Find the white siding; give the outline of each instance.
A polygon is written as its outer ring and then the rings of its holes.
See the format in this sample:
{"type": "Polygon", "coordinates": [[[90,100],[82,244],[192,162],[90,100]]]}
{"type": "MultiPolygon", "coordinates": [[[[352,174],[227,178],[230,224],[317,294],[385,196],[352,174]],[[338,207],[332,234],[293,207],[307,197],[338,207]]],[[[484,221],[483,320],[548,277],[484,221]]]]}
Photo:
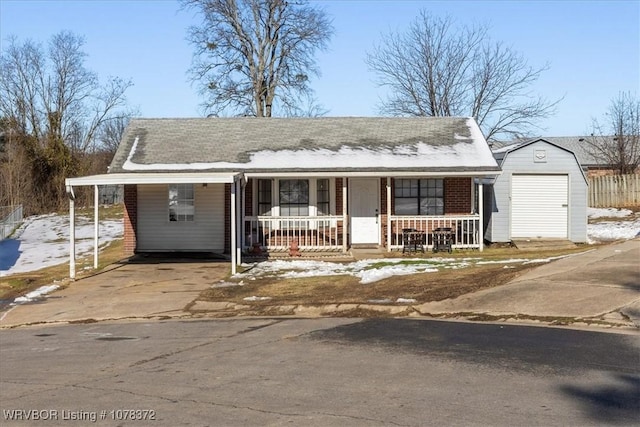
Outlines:
{"type": "Polygon", "coordinates": [[[568,220],[568,175],[545,175],[537,174],[535,175],[512,175],[511,202],[511,238],[567,238],[568,220]]]}
{"type": "Polygon", "coordinates": [[[163,251],[187,251],[224,252],[224,184],[209,184],[205,187],[201,184],[195,184],[195,220],[190,222],[175,222],[169,221],[168,210],[168,185],[138,185],[138,217],[137,250],[142,252],[163,251]]]}

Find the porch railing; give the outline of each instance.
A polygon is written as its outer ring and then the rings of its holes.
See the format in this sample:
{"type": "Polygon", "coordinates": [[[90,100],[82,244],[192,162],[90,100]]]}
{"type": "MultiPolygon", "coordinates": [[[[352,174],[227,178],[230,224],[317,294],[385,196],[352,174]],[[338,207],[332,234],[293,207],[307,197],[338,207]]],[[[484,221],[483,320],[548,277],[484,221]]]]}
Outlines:
{"type": "Polygon", "coordinates": [[[22,204],[17,206],[6,206],[0,207],[0,241],[7,237],[19,226],[23,219],[23,208],[22,204]]]}
{"type": "Polygon", "coordinates": [[[432,232],[437,228],[451,228],[452,234],[452,248],[461,249],[479,249],[481,246],[481,241],[482,235],[479,215],[458,215],[428,216],[399,216],[393,215],[390,217],[391,225],[391,236],[390,249],[402,249],[403,237],[403,229],[412,229],[425,232],[425,243],[428,248],[433,248],[433,243],[432,232]]]}
{"type": "Polygon", "coordinates": [[[244,236],[243,247],[250,250],[254,245],[258,245],[263,249],[278,251],[284,251],[289,249],[294,239],[301,250],[332,251],[343,250],[343,225],[344,218],[340,216],[290,216],[286,217],[258,216],[256,217],[245,217],[244,224],[244,236]]]}

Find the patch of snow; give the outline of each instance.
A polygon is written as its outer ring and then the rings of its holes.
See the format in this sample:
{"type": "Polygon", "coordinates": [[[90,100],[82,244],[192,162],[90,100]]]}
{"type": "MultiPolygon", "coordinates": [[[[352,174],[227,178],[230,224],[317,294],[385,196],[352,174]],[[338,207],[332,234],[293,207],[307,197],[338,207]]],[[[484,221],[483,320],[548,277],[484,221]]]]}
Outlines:
{"type": "Polygon", "coordinates": [[[600,222],[588,225],[588,242],[590,243],[605,242],[619,240],[626,240],[640,237],[640,218],[629,221],[614,221],[600,222]]]}
{"type": "Polygon", "coordinates": [[[250,297],[246,297],[242,299],[245,301],[266,301],[271,300],[271,297],[267,297],[252,296],[250,297]]]}
{"type": "Polygon", "coordinates": [[[47,294],[53,292],[60,287],[57,285],[47,285],[38,288],[22,296],[15,298],[13,302],[16,304],[21,304],[29,302],[39,298],[41,298],[47,294]]]}
{"type": "Polygon", "coordinates": [[[609,208],[593,208],[589,207],[587,210],[587,214],[588,218],[597,219],[595,218],[609,217],[622,218],[632,216],[633,212],[627,209],[609,208]]]}
{"type": "Polygon", "coordinates": [[[237,282],[230,282],[222,281],[222,280],[218,283],[214,283],[216,284],[211,285],[211,288],[222,288],[243,286],[245,285],[243,281],[237,282]]]}
{"type": "Polygon", "coordinates": [[[410,298],[398,298],[396,301],[396,303],[405,303],[407,304],[416,303],[416,299],[410,298]]]}
{"type": "MultiPolygon", "coordinates": [[[[4,277],[14,274],[38,270],[42,268],[69,262],[69,217],[54,214],[27,217],[11,238],[0,241],[0,276],[4,277]]],[[[76,221],[76,256],[85,256],[93,252],[94,223],[92,218],[77,216],[76,221]]],[[[100,221],[99,232],[99,243],[102,247],[123,236],[123,220],[106,220],[100,221]]]]}
{"type": "Polygon", "coordinates": [[[386,299],[371,299],[367,301],[368,303],[375,304],[388,304],[392,302],[390,301],[392,300],[384,298],[386,299]]]}

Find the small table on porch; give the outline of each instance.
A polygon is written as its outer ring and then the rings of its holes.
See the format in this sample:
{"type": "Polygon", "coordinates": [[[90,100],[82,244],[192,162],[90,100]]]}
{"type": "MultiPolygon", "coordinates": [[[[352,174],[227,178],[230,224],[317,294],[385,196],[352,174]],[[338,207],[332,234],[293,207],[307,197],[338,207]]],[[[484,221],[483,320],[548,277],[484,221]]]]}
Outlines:
{"type": "Polygon", "coordinates": [[[419,231],[415,229],[408,228],[402,230],[403,242],[403,253],[408,252],[416,252],[419,250],[424,253],[424,246],[426,243],[426,235],[423,231],[419,231]]]}

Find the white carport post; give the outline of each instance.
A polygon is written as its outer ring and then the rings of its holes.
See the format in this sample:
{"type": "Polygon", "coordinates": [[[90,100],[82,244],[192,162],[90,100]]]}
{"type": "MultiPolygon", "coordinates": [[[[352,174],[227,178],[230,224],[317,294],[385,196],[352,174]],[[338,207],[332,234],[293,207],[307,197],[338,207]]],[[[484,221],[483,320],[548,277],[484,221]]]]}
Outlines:
{"type": "Polygon", "coordinates": [[[479,251],[482,252],[484,245],[484,237],[483,214],[483,179],[478,179],[478,203],[479,225],[478,237],[479,243],[479,251]]]}
{"type": "Polygon", "coordinates": [[[386,195],[387,201],[386,199],[387,221],[387,252],[391,252],[391,178],[387,176],[386,181],[386,195]]]}
{"type": "Polygon", "coordinates": [[[69,271],[70,279],[75,279],[76,268],[75,267],[75,207],[73,189],[72,187],[69,187],[69,211],[70,243],[70,248],[69,246],[70,254],[69,271]]]}
{"type": "Polygon", "coordinates": [[[342,250],[345,254],[347,251],[347,237],[349,228],[348,224],[347,205],[347,199],[348,201],[347,192],[347,177],[343,177],[342,182],[342,199],[343,221],[343,229],[342,234],[343,246],[342,250]]]}
{"type": "Polygon", "coordinates": [[[98,185],[94,185],[94,269],[98,269],[98,258],[99,236],[99,210],[98,206],[99,198],[99,189],[98,185]]]}
{"type": "Polygon", "coordinates": [[[237,270],[237,266],[236,264],[237,260],[236,245],[237,247],[236,224],[236,188],[237,182],[235,178],[234,179],[231,186],[230,202],[231,230],[231,270],[231,274],[235,275],[237,270]]]}

